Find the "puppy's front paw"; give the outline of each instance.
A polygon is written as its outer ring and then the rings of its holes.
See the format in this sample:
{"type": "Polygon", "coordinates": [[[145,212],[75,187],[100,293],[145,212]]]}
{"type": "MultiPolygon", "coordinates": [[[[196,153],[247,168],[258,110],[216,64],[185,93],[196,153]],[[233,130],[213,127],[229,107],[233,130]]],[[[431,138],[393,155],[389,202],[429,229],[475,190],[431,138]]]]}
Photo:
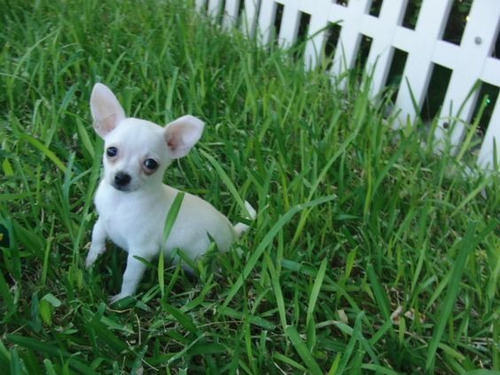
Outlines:
{"type": "Polygon", "coordinates": [[[89,253],[87,256],[85,263],[86,268],[88,268],[92,266],[95,262],[97,258],[98,254],[90,252],[89,253]]]}
{"type": "Polygon", "coordinates": [[[96,247],[91,245],[91,247],[86,259],[85,264],[86,268],[88,268],[94,264],[96,260],[99,255],[105,252],[105,248],[104,246],[100,247],[96,247]]]}
{"type": "Polygon", "coordinates": [[[130,297],[130,295],[125,293],[119,293],[109,298],[109,302],[110,304],[114,304],[114,303],[123,299],[127,297],[130,297]]]}
{"type": "Polygon", "coordinates": [[[87,256],[85,263],[85,267],[88,268],[93,265],[93,264],[97,258],[97,255],[90,253],[87,256]]]}

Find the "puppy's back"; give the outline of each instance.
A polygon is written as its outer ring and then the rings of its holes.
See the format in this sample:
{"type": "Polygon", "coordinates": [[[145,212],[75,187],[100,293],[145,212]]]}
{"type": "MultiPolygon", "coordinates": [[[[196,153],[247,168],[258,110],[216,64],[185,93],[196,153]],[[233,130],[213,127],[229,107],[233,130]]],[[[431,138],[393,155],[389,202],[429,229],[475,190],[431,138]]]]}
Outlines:
{"type": "MultiPolygon", "coordinates": [[[[220,251],[228,251],[236,236],[232,225],[226,217],[206,201],[189,193],[185,193],[178,215],[167,244],[167,251],[179,248],[183,250],[190,258],[194,259],[206,252],[212,239],[216,242],[217,246],[220,251]]],[[[179,192],[178,190],[165,185],[166,192],[170,196],[172,201],[179,192]]]]}

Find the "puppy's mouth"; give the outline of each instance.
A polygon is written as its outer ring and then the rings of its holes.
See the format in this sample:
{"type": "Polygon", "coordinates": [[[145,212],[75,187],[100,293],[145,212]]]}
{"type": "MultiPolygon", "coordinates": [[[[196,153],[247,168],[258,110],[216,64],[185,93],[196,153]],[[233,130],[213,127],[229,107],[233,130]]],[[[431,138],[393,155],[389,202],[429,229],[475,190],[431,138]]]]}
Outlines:
{"type": "Polygon", "coordinates": [[[127,192],[131,191],[131,190],[130,186],[126,186],[118,185],[114,183],[112,185],[115,189],[123,192],[127,192]]]}

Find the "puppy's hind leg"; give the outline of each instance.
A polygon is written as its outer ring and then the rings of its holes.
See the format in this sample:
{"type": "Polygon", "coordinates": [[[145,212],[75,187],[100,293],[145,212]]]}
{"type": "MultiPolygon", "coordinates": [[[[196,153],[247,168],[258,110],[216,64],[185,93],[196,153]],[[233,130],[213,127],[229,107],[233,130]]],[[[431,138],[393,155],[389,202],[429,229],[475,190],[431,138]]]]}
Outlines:
{"type": "MultiPolygon", "coordinates": [[[[249,229],[249,225],[242,223],[237,223],[233,228],[237,238],[238,238],[245,232],[249,229]]],[[[256,219],[257,213],[255,209],[253,208],[249,202],[245,201],[245,207],[247,211],[249,219],[254,220],[256,219]]]]}

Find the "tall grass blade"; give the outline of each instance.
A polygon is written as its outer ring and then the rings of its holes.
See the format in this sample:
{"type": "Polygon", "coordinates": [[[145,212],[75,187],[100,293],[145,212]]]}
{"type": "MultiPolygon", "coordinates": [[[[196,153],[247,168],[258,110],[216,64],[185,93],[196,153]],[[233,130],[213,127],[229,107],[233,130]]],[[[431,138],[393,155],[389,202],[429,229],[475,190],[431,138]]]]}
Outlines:
{"type": "Polygon", "coordinates": [[[336,197],[331,195],[314,200],[307,203],[298,205],[293,207],[281,217],[279,218],[270,230],[264,237],[250,257],[243,270],[241,275],[230,290],[221,308],[226,308],[242,286],[244,282],[248,277],[255,266],[258,260],[285,224],[286,225],[292,218],[292,217],[302,210],[311,207],[323,204],[334,199],[336,197]]]}
{"type": "Polygon", "coordinates": [[[269,273],[271,277],[271,282],[276,300],[277,307],[280,318],[281,324],[284,330],[288,326],[286,318],[286,309],[282,289],[280,284],[280,280],[276,270],[270,257],[268,254],[264,253],[264,261],[267,267],[269,273]]]}
{"type": "Polygon", "coordinates": [[[199,331],[195,324],[189,316],[173,306],[163,302],[162,306],[165,310],[169,312],[176,320],[178,322],[186,329],[192,333],[196,335],[199,335],[199,331]]]}
{"type": "Polygon", "coordinates": [[[95,317],[90,321],[89,326],[93,331],[97,337],[98,337],[105,343],[117,354],[127,351],[129,346],[121,340],[104,324],[100,320],[99,316],[95,314],[95,317]]]}
{"type": "Polygon", "coordinates": [[[66,167],[64,163],[59,159],[57,155],[46,146],[38,140],[31,136],[27,134],[21,134],[20,137],[29,143],[37,149],[50,160],[64,173],[66,173],[66,167]]]}
{"type": "Polygon", "coordinates": [[[312,289],[310,293],[306,316],[306,326],[309,327],[309,325],[314,323],[313,315],[321,289],[325,275],[328,261],[325,257],[321,263],[314,282],[312,289]]]}
{"type": "Polygon", "coordinates": [[[427,352],[427,359],[425,364],[427,371],[433,372],[435,367],[436,353],[440,343],[449,319],[453,311],[461,284],[462,275],[468,258],[479,242],[493,229],[492,224],[480,233],[476,235],[478,224],[477,222],[471,222],[468,226],[467,230],[459,248],[457,257],[450,272],[447,291],[442,303],[439,309],[440,311],[427,352]]]}
{"type": "Polygon", "coordinates": [[[166,217],[163,233],[162,240],[162,250],[159,255],[158,262],[158,281],[162,298],[165,296],[165,282],[164,278],[165,260],[165,249],[163,248],[166,244],[169,236],[172,230],[176,220],[181,207],[184,196],[184,192],[180,192],[175,196],[174,200],[166,217]]]}
{"type": "Polygon", "coordinates": [[[200,149],[200,153],[207,159],[217,172],[222,181],[229,191],[237,203],[240,208],[243,212],[247,212],[244,201],[241,197],[238,191],[233,183],[227,174],[218,162],[209,154],[203,150],[200,149]]]}
{"type": "Polygon", "coordinates": [[[294,326],[288,326],[285,331],[286,334],[292,343],[295,349],[304,362],[310,373],[315,375],[319,375],[323,374],[323,372],[318,364],[308,349],[306,345],[302,340],[297,330],[294,326]]]}
{"type": "Polygon", "coordinates": [[[339,375],[343,374],[349,362],[355,353],[354,350],[358,341],[359,333],[361,332],[362,322],[364,318],[365,314],[364,312],[360,312],[357,316],[355,322],[354,328],[346,326],[350,330],[344,330],[344,332],[349,333],[351,330],[351,337],[348,344],[346,348],[343,352],[340,362],[337,367],[335,375],[339,375]]]}
{"type": "Polygon", "coordinates": [[[303,373],[307,373],[308,369],[301,364],[296,361],[280,353],[274,353],[273,357],[277,360],[287,364],[288,365],[302,372],[303,373]]]}
{"type": "MultiPolygon", "coordinates": [[[[386,322],[390,322],[391,318],[390,304],[386,294],[383,289],[374,270],[373,265],[369,264],[367,271],[368,275],[372,289],[377,302],[377,305],[381,312],[385,321],[386,322]]],[[[390,330],[391,334],[393,335],[395,331],[390,330]]]]}

